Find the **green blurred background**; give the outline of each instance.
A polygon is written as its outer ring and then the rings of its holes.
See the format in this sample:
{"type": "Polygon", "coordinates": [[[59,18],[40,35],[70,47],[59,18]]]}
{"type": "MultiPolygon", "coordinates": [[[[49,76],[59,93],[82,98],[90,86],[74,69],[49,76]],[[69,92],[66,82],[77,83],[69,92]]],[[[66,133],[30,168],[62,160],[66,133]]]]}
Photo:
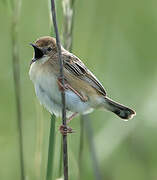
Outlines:
{"type": "MultiPolygon", "coordinates": [[[[136,117],[132,120],[127,122],[122,121],[111,113],[99,110],[94,111],[90,116],[94,134],[94,142],[99,165],[104,180],[157,180],[157,117],[156,113],[157,101],[157,43],[157,1],[153,0],[145,1],[147,0],[111,0],[76,0],[76,7],[74,27],[73,52],[80,57],[89,68],[95,74],[105,87],[110,97],[135,109],[137,113],[136,117]]],[[[21,94],[24,153],[25,173],[28,180],[43,180],[45,177],[47,158],[47,151],[50,120],[50,116],[48,112],[42,108],[36,98],[32,83],[29,79],[28,70],[33,51],[29,44],[41,36],[50,34],[48,2],[41,0],[22,0],[22,6],[19,27],[20,59],[21,82],[20,80],[22,95],[21,94]]],[[[0,180],[20,180],[20,175],[19,146],[18,141],[18,131],[17,126],[12,65],[11,44],[11,17],[9,11],[8,3],[1,0],[0,5],[0,58],[1,62],[0,69],[0,82],[1,86],[0,91],[0,180]]],[[[80,120],[77,118],[69,125],[78,132],[68,136],[69,160],[69,167],[70,180],[77,180],[79,171],[78,166],[79,138],[80,138],[80,120]]],[[[94,176],[90,150],[86,136],[84,139],[83,164],[83,170],[82,179],[85,180],[89,179],[94,180],[94,176]]],[[[56,144],[54,168],[54,180],[57,175],[59,164],[60,140],[60,135],[57,129],[61,121],[57,119],[56,132],[56,144]]],[[[60,32],[62,32],[62,15],[61,2],[57,0],[58,18],[60,32]]]]}

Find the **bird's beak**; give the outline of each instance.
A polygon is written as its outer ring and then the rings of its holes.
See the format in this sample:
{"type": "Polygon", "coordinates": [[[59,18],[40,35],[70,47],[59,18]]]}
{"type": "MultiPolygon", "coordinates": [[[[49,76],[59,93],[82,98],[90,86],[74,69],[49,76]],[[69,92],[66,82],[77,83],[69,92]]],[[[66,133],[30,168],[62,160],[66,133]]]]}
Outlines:
{"type": "Polygon", "coordinates": [[[42,49],[41,49],[37,46],[34,44],[30,43],[30,44],[34,49],[34,54],[35,52],[34,57],[32,60],[32,62],[33,62],[43,57],[44,53],[43,53],[42,49]]]}

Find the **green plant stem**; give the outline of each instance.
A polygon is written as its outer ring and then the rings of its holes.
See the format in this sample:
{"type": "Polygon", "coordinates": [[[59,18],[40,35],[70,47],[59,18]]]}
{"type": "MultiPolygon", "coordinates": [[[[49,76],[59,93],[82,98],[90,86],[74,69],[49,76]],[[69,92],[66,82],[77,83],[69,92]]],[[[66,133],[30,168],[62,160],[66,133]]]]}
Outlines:
{"type": "MultiPolygon", "coordinates": [[[[56,135],[55,130],[56,121],[56,117],[53,113],[53,116],[51,113],[50,118],[50,128],[49,137],[48,152],[47,168],[46,176],[46,180],[52,180],[54,171],[53,164],[54,158],[55,142],[56,135]]],[[[52,27],[53,27],[51,12],[51,0],[48,0],[48,4],[50,17],[50,34],[52,37],[53,33],[53,29],[52,27]]]]}
{"type": "Polygon", "coordinates": [[[55,122],[56,118],[55,115],[51,115],[50,124],[50,132],[49,141],[48,154],[47,169],[47,171],[46,180],[52,180],[53,174],[53,169],[54,171],[53,166],[54,153],[55,141],[55,122]]]}
{"type": "MultiPolygon", "coordinates": [[[[63,40],[64,48],[70,51],[72,50],[72,36],[73,28],[74,10],[73,6],[74,8],[74,0],[73,1],[69,0],[68,1],[62,0],[63,14],[63,40]],[[68,16],[69,10],[70,12],[70,16],[68,16]]],[[[62,173],[62,163],[63,155],[63,151],[61,150],[60,152],[59,169],[59,177],[61,177],[62,173]]],[[[62,149],[63,145],[62,144],[62,140],[61,142],[61,149],[62,149]]]]}
{"type": "Polygon", "coordinates": [[[81,115],[80,122],[80,143],[79,154],[78,158],[79,157],[78,159],[79,173],[78,179],[81,180],[82,178],[82,161],[83,153],[84,139],[84,121],[81,115]]]}
{"type": "MultiPolygon", "coordinates": [[[[65,85],[64,80],[63,63],[61,51],[61,48],[59,35],[57,23],[56,17],[55,2],[54,0],[51,0],[51,9],[53,22],[55,35],[56,35],[56,41],[58,53],[58,58],[60,66],[60,78],[62,82],[63,88],[64,90],[65,85]]],[[[63,135],[63,156],[64,172],[64,179],[67,180],[68,180],[68,158],[67,141],[67,135],[63,135]]],[[[65,98],[65,91],[63,91],[65,90],[61,91],[62,104],[62,125],[66,127],[66,115],[65,98]]]]}
{"type": "Polygon", "coordinates": [[[89,148],[92,160],[93,169],[95,177],[96,180],[102,180],[102,177],[98,162],[96,155],[95,148],[93,140],[94,136],[93,138],[93,131],[90,120],[89,115],[84,115],[83,114],[82,119],[84,122],[84,127],[87,137],[89,145],[89,148]]]}
{"type": "Polygon", "coordinates": [[[22,127],[22,120],[21,107],[21,103],[20,101],[21,97],[20,80],[20,70],[19,57],[19,53],[18,36],[18,28],[20,13],[21,4],[21,0],[14,0],[14,2],[12,4],[12,21],[11,32],[12,50],[12,59],[13,75],[14,81],[15,97],[16,103],[17,119],[18,129],[19,135],[18,133],[19,141],[19,149],[20,159],[21,175],[21,179],[24,180],[25,178],[24,169],[24,165],[23,148],[23,144],[22,127]]]}
{"type": "Polygon", "coordinates": [[[62,176],[63,168],[63,164],[62,166],[63,162],[62,164],[63,160],[63,151],[62,150],[63,148],[62,137],[61,139],[60,143],[61,141],[60,148],[60,152],[59,165],[58,177],[61,177],[62,176]]]}

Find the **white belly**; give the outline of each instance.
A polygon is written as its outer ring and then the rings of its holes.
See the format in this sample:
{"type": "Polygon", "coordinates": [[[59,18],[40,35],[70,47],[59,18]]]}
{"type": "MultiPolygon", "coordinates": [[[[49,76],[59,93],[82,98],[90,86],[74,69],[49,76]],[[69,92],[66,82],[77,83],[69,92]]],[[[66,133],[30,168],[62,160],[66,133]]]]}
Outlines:
{"type": "MultiPolygon", "coordinates": [[[[32,73],[32,68],[31,68],[29,73],[30,75],[30,77],[34,84],[36,94],[41,104],[51,113],[56,115],[57,116],[61,116],[62,109],[61,108],[61,94],[58,88],[58,83],[57,85],[56,77],[47,73],[42,73],[42,76],[39,72],[37,75],[33,76],[32,73]]],[[[77,112],[81,114],[85,114],[90,112],[93,110],[88,103],[89,102],[82,102],[82,101],[75,93],[70,90],[66,90],[65,92],[66,104],[67,113],[67,117],[71,115],[73,114],[71,113],[77,112]]]]}

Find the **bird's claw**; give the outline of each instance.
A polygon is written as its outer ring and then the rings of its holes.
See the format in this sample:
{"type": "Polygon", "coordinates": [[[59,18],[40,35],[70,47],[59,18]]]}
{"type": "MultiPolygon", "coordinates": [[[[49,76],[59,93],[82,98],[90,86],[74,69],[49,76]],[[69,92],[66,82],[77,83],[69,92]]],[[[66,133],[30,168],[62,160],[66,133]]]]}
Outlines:
{"type": "Polygon", "coordinates": [[[68,133],[72,133],[76,132],[71,129],[73,128],[63,125],[62,124],[59,128],[60,133],[63,135],[67,135],[68,133]]]}

